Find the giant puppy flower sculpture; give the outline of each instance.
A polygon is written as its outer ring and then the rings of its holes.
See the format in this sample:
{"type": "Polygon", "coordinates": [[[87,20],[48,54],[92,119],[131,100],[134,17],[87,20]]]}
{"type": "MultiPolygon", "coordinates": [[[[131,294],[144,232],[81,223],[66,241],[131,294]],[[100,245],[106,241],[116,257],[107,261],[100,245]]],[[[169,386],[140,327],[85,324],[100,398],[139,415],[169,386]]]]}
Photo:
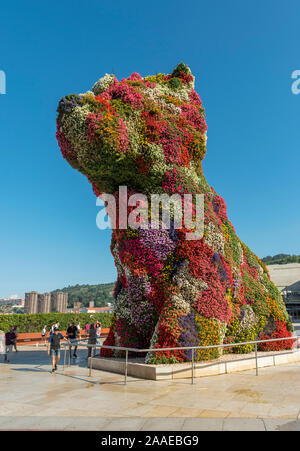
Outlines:
{"type": "MultiPolygon", "coordinates": [[[[183,194],[204,195],[204,233],[201,239],[186,240],[186,228],[174,228],[175,206],[172,211],[169,229],[117,227],[113,230],[111,248],[118,274],[115,290],[115,309],[110,331],[104,344],[139,348],[180,347],[252,341],[256,339],[291,336],[292,326],[279,291],[271,281],[266,267],[238,237],[227,215],[225,202],[208,184],[202,172],[201,163],[206,151],[206,125],[204,111],[200,98],[194,89],[194,79],[189,68],[181,62],[170,75],[159,74],[142,78],[137,72],[119,82],[114,75],[105,75],[85,94],[65,96],[59,103],[57,121],[57,139],[63,155],[71,166],[87,176],[97,197],[104,192],[115,196],[117,208],[123,205],[119,198],[119,186],[127,186],[127,196],[141,192],[149,201],[152,194],[183,194]]],[[[179,362],[191,359],[191,350],[170,351],[148,353],[145,361],[150,363],[179,362]]],[[[208,350],[197,350],[195,360],[216,358],[222,352],[214,348],[208,350]]],[[[291,340],[264,345],[264,350],[290,348],[291,340]]],[[[251,352],[251,344],[233,348],[235,352],[251,352]]],[[[102,355],[109,356],[117,355],[113,350],[102,349],[102,355]]],[[[130,214],[130,207],[126,207],[126,214],[130,214]]]]}

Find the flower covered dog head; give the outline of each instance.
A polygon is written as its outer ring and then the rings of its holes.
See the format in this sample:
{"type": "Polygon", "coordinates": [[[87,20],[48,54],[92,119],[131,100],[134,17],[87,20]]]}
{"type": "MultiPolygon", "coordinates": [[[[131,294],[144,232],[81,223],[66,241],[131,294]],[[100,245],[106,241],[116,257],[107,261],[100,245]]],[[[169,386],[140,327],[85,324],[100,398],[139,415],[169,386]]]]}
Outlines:
{"type": "MultiPolygon", "coordinates": [[[[65,96],[59,103],[57,121],[57,139],[65,159],[88,178],[96,195],[105,194],[112,195],[116,208],[122,211],[126,201],[119,192],[119,187],[127,187],[129,195],[140,193],[147,201],[151,197],[190,197],[193,210],[197,203],[194,198],[203,198],[203,234],[192,241],[185,238],[188,226],[176,227],[175,217],[181,208],[181,203],[175,204],[169,226],[162,230],[151,221],[151,227],[113,226],[111,248],[118,275],[114,292],[115,302],[113,318],[109,334],[104,344],[144,349],[201,346],[229,343],[251,342],[262,337],[278,337],[291,336],[293,328],[280,293],[270,279],[266,266],[238,237],[228,217],[225,201],[206,182],[201,166],[206,150],[206,124],[201,100],[194,90],[194,79],[189,68],[181,62],[169,75],[159,74],[142,78],[139,74],[135,73],[119,82],[114,75],[105,75],[85,94],[65,96]],[[189,194],[193,196],[172,196],[189,194]]],[[[145,361],[155,363],[172,363],[191,359],[191,350],[150,351],[145,361]]],[[[221,351],[216,348],[196,351],[194,358],[199,360],[219,357],[221,351]]],[[[254,345],[244,345],[232,349],[236,352],[250,352],[254,345]]],[[[292,346],[292,342],[282,341],[278,343],[280,350],[292,346]]],[[[112,356],[114,351],[102,348],[101,355],[112,356]]],[[[146,224],[150,212],[146,210],[145,221],[138,224],[146,224]]],[[[112,215],[107,204],[107,214],[112,215]]],[[[151,201],[151,220],[153,210],[151,201]]]]}
{"type": "Polygon", "coordinates": [[[95,193],[114,193],[120,185],[125,185],[137,192],[147,193],[160,192],[194,192],[202,178],[201,163],[206,151],[206,124],[201,100],[194,90],[194,79],[189,68],[181,62],[170,75],[159,74],[142,78],[139,74],[135,73],[119,82],[114,75],[107,74],[96,83],[91,90],[83,94],[66,96],[59,101],[57,121],[57,138],[63,155],[72,166],[87,176],[93,186],[95,193]]]}

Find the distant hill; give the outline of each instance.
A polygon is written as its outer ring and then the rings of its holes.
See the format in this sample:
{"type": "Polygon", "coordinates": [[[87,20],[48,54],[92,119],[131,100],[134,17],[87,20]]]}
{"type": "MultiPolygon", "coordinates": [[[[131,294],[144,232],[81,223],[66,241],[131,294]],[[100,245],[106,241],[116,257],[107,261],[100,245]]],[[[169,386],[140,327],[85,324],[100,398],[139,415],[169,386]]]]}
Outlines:
{"type": "Polygon", "coordinates": [[[300,255],[279,254],[278,254],[274,256],[268,256],[263,258],[262,260],[266,265],[281,264],[296,263],[300,263],[300,255]]]}
{"type": "Polygon", "coordinates": [[[81,285],[77,284],[77,285],[65,287],[61,289],[54,290],[53,292],[59,291],[68,292],[68,306],[73,307],[75,301],[83,302],[82,303],[83,306],[88,306],[90,301],[95,301],[95,307],[102,307],[114,302],[113,292],[115,283],[109,283],[105,284],[87,285],[89,284],[81,285]]]}

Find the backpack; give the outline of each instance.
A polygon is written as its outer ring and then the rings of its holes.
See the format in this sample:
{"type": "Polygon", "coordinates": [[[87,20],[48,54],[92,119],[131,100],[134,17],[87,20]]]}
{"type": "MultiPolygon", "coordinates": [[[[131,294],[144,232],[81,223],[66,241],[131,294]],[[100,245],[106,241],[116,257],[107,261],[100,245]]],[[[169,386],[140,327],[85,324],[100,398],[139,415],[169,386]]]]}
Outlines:
{"type": "Polygon", "coordinates": [[[59,349],[60,349],[60,339],[61,339],[59,335],[57,334],[53,335],[51,337],[51,348],[56,350],[59,349]]]}

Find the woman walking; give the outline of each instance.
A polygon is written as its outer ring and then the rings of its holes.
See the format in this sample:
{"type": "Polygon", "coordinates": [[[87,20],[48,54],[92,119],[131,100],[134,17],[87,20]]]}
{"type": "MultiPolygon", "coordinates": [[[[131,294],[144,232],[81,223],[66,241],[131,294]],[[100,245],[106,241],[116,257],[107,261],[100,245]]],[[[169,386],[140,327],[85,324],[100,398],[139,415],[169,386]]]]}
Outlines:
{"type": "Polygon", "coordinates": [[[46,346],[46,325],[44,325],[42,329],[41,334],[42,341],[44,341],[44,345],[46,346]]]}

